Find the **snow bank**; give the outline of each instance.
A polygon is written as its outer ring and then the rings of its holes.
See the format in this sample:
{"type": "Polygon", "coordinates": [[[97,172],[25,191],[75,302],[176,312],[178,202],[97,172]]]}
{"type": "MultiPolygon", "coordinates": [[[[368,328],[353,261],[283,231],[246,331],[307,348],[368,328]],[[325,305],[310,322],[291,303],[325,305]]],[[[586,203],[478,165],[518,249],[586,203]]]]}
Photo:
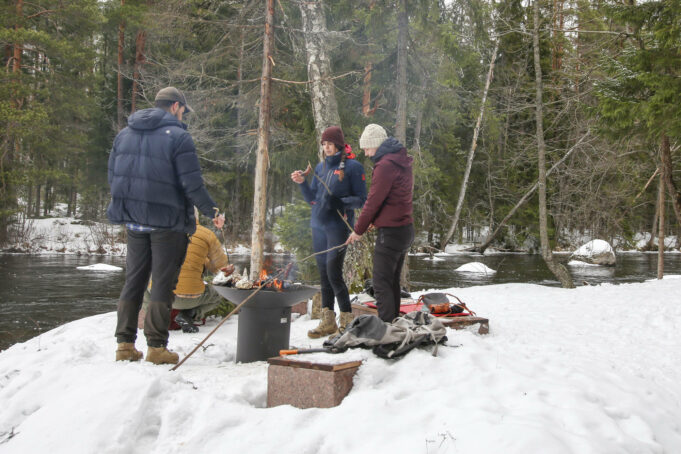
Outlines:
{"type": "Polygon", "coordinates": [[[497,271],[487,267],[484,263],[478,262],[469,262],[459,267],[454,271],[461,272],[470,273],[489,274],[493,274],[497,271]]]}
{"type": "MultiPolygon", "coordinates": [[[[586,286],[571,290],[527,284],[509,284],[449,289],[477,313],[490,319],[491,334],[482,337],[470,330],[447,330],[448,342],[435,358],[426,350],[415,350],[399,361],[381,360],[366,350],[351,350],[332,359],[363,359],[352,390],[338,408],[301,410],[288,406],[266,408],[267,363],[235,364],[237,321],[231,319],[176,372],[146,363],[115,363],[115,312],[75,321],[0,353],[0,453],[171,453],[253,452],[346,454],[351,453],[422,453],[589,454],[681,452],[681,335],[681,306],[677,303],[681,288],[681,278],[635,284],[586,286]]],[[[309,340],[305,332],[317,324],[304,315],[291,324],[291,346],[319,347],[324,339],[309,340]]],[[[170,345],[184,357],[218,321],[212,320],[197,334],[171,333],[170,345]]],[[[136,346],[145,351],[142,337],[136,346]]]]}
{"type": "MultiPolygon", "coordinates": [[[[102,255],[125,256],[127,252],[127,246],[125,242],[119,241],[124,238],[122,231],[124,227],[106,223],[86,222],[70,217],[63,217],[59,218],[28,219],[23,226],[23,231],[18,242],[9,246],[10,251],[25,252],[37,254],[49,254],[60,253],[84,255],[102,255]]],[[[20,229],[15,224],[14,229],[20,229]]]]}

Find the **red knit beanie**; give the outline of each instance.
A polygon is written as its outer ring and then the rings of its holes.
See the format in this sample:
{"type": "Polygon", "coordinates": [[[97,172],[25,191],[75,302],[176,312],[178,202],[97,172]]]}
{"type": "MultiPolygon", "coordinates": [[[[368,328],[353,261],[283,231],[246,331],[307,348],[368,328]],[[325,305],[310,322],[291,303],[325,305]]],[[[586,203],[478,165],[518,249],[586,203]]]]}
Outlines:
{"type": "Polygon", "coordinates": [[[344,134],[341,128],[337,126],[332,126],[325,129],[322,135],[321,142],[327,141],[333,143],[337,146],[339,150],[343,150],[345,146],[344,134]]]}

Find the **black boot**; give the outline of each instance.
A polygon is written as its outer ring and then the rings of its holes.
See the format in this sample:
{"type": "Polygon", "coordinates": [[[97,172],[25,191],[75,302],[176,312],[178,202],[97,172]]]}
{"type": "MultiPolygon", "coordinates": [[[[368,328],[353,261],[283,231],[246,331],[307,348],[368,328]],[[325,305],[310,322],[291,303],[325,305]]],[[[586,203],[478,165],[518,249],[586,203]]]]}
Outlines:
{"type": "Polygon", "coordinates": [[[188,309],[186,310],[182,310],[177,314],[175,318],[175,322],[179,325],[184,333],[195,333],[199,331],[198,327],[194,326],[193,322],[193,318],[195,311],[194,309],[188,309]]]}

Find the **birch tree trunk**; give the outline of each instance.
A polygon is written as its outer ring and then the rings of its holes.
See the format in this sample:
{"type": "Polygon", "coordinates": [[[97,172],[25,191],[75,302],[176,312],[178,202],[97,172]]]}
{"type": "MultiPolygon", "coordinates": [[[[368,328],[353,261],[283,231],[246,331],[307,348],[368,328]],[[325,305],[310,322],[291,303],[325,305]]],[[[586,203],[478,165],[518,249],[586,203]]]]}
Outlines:
{"type": "Polygon", "coordinates": [[[328,34],[323,2],[321,0],[314,2],[299,2],[303,25],[305,43],[307,59],[308,79],[310,83],[310,91],[317,141],[319,160],[322,161],[324,157],[321,145],[321,137],[324,130],[330,126],[341,126],[337,103],[334,90],[330,61],[326,51],[325,38],[328,34]]]}
{"type": "Polygon", "coordinates": [[[441,249],[444,250],[448,242],[456,230],[462,208],[463,202],[465,198],[468,181],[477,144],[478,137],[483,118],[488,91],[492,80],[495,62],[498,51],[499,40],[496,41],[492,56],[485,85],[481,102],[481,106],[475,127],[472,141],[468,156],[467,163],[454,216],[453,222],[444,238],[441,242],[441,249]]]}
{"type": "Polygon", "coordinates": [[[250,280],[256,280],[262,268],[264,238],[266,217],[267,175],[269,163],[268,153],[269,137],[272,62],[271,51],[273,42],[274,0],[267,0],[265,30],[263,44],[263,58],[259,112],[258,145],[256,160],[253,207],[250,280]]]}
{"type": "Polygon", "coordinates": [[[546,148],[544,140],[543,121],[543,97],[542,74],[540,61],[539,38],[539,0],[534,0],[533,11],[533,41],[536,95],[536,129],[538,152],[538,167],[539,219],[540,241],[543,258],[549,269],[560,282],[564,288],[575,288],[571,277],[565,266],[555,261],[549,243],[547,223],[548,219],[547,208],[546,183],[546,148]]]}

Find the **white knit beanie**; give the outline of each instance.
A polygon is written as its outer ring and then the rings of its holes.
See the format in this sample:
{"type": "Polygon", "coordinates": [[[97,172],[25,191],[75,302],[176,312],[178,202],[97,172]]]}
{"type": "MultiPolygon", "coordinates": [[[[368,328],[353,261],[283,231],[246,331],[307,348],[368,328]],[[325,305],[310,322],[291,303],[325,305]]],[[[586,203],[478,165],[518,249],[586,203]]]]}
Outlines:
{"type": "Polygon", "coordinates": [[[387,138],[387,134],[384,128],[379,125],[375,124],[368,124],[365,128],[359,140],[359,144],[361,149],[372,148],[378,148],[387,138]]]}

